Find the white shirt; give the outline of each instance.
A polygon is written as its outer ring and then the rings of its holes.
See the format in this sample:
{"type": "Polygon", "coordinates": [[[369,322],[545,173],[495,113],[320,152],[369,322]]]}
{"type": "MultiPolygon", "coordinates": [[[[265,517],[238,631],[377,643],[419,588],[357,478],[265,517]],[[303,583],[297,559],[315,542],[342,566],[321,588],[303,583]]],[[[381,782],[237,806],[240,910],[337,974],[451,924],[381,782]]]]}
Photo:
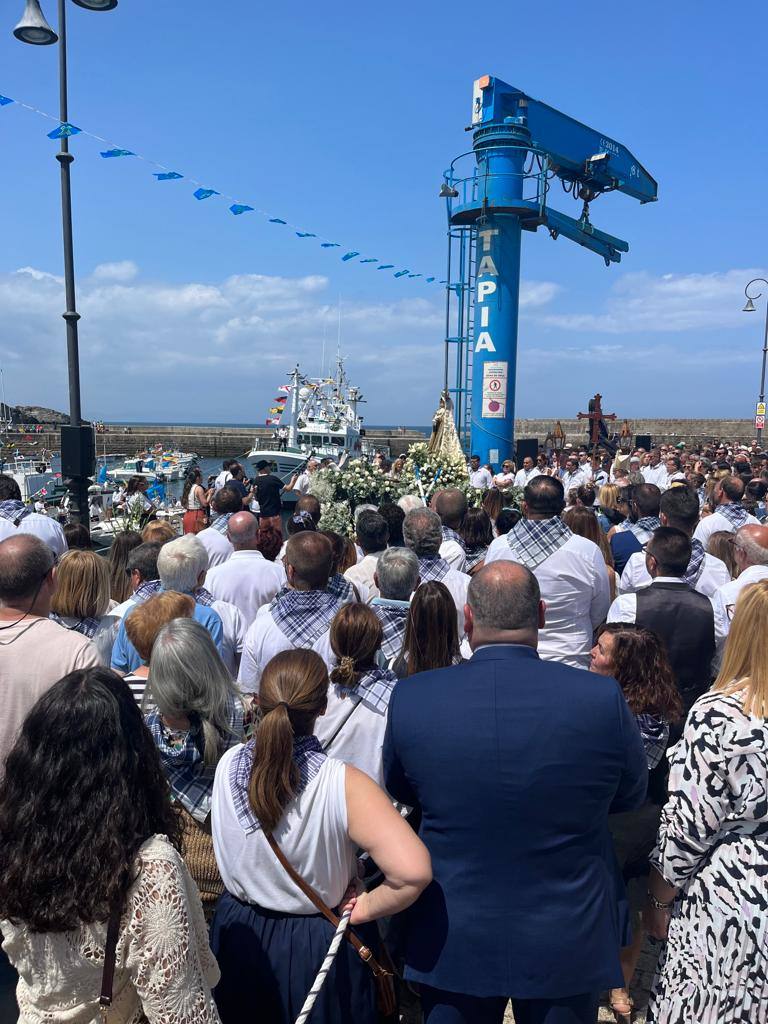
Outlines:
{"type": "Polygon", "coordinates": [[[374,597],[379,597],[380,593],[374,582],[374,574],[376,570],[379,556],[382,552],[365,555],[358,563],[345,571],[344,578],[357,586],[362,599],[369,603],[374,597]],[[363,589],[367,592],[364,600],[362,597],[363,589]]]}
{"type": "MultiPolygon", "coordinates": [[[[704,563],[694,589],[707,597],[711,597],[717,589],[730,581],[730,576],[724,562],[712,555],[706,553],[704,557],[704,563]]],[[[651,584],[652,578],[646,569],[645,552],[636,552],[630,556],[623,571],[619,585],[619,594],[633,593],[651,584]]]]}
{"type": "Polygon", "coordinates": [[[439,554],[452,568],[463,574],[466,566],[466,555],[465,551],[457,541],[451,539],[442,541],[439,551],[439,554]]]}
{"type": "Polygon", "coordinates": [[[364,772],[383,788],[383,764],[382,751],[388,716],[388,708],[378,709],[364,701],[353,702],[350,698],[339,696],[339,687],[332,683],[328,687],[328,700],[326,712],[316,720],[315,735],[324,747],[338,729],[340,729],[328,750],[329,755],[355,767],[364,772]]]}
{"type": "Polygon", "coordinates": [[[529,470],[521,469],[517,472],[514,478],[514,487],[524,488],[530,480],[542,474],[538,467],[535,466],[529,470]]]}
{"type": "Polygon", "coordinates": [[[68,549],[62,527],[53,518],[33,512],[22,519],[18,526],[5,519],[0,519],[0,542],[19,534],[31,534],[43,541],[58,557],[62,556],[68,549]]]}
{"type": "Polygon", "coordinates": [[[665,489],[667,478],[667,471],[666,466],[663,462],[659,462],[656,466],[646,466],[641,469],[641,473],[646,483],[657,485],[660,489],[665,489]]]}
{"type": "Polygon", "coordinates": [[[197,539],[203,544],[208,554],[208,565],[209,569],[228,560],[234,552],[234,548],[226,536],[213,527],[208,527],[196,535],[197,539]]]}
{"type": "MultiPolygon", "coordinates": [[[[709,540],[713,533],[722,531],[735,533],[737,528],[724,516],[716,511],[714,513],[701,519],[694,533],[693,537],[701,542],[706,550],[709,540]]],[[[749,514],[742,525],[760,525],[760,520],[749,514]]]]}
{"type": "Polygon", "coordinates": [[[276,655],[284,651],[294,649],[294,645],[275,623],[269,611],[269,605],[264,605],[259,611],[246,633],[237,680],[243,693],[258,693],[261,675],[268,662],[276,655]]]}
{"type": "MultiPolygon", "coordinates": [[[[329,757],[301,793],[289,802],[274,832],[275,839],[291,865],[318,893],[329,906],[336,908],[355,872],[356,848],[348,836],[347,809],[345,788],[346,768],[342,761],[329,757]]],[[[316,908],[294,883],[274,855],[260,828],[245,832],[236,814],[229,778],[231,760],[243,750],[237,745],[223,755],[216,769],[212,800],[212,830],[215,855],[224,885],[236,898],[279,912],[304,915],[316,913],[316,908]]]]}
{"type": "MultiPolygon", "coordinates": [[[[553,554],[534,569],[541,591],[541,597],[546,606],[545,627],[540,631],[538,651],[542,658],[559,662],[579,668],[588,668],[594,628],[603,622],[610,603],[609,581],[605,562],[599,548],[592,541],[574,534],[553,554]]],[[[491,543],[485,561],[486,565],[498,560],[517,561],[505,535],[491,543]]]]}
{"type": "Polygon", "coordinates": [[[210,607],[217,612],[222,622],[222,640],[220,652],[221,657],[232,678],[236,677],[240,658],[243,649],[247,626],[238,608],[233,604],[223,600],[215,600],[210,607]]]}
{"type": "MultiPolygon", "coordinates": [[[[463,637],[465,632],[464,623],[464,607],[467,602],[467,592],[470,581],[469,575],[451,568],[441,581],[450,592],[457,610],[457,623],[459,640],[463,637]]],[[[422,584],[428,581],[422,580],[422,584]]]]}
{"type": "Polygon", "coordinates": [[[275,563],[265,559],[259,550],[237,550],[224,562],[216,565],[206,573],[205,587],[219,600],[230,602],[238,608],[243,618],[246,629],[251,625],[262,606],[271,602],[283,585],[284,575],[275,563]]]}
{"type": "Polygon", "coordinates": [[[496,488],[504,489],[514,485],[516,480],[517,475],[512,472],[499,472],[493,479],[493,483],[496,488]]]}
{"type": "Polygon", "coordinates": [[[724,584],[711,597],[715,620],[715,631],[718,638],[723,639],[728,635],[735,606],[741,592],[746,586],[768,578],[768,565],[750,565],[744,569],[737,578],[724,584]]]}
{"type": "Polygon", "coordinates": [[[493,480],[491,473],[485,467],[481,466],[475,471],[470,470],[470,482],[472,487],[486,490],[492,488],[493,480]]]}
{"type": "Polygon", "coordinates": [[[570,490],[578,487],[587,482],[581,468],[572,473],[564,470],[560,479],[564,489],[566,499],[570,490]]]}
{"type": "Polygon", "coordinates": [[[298,477],[293,487],[293,491],[300,493],[302,496],[308,493],[311,480],[311,476],[308,472],[304,471],[298,477]]]}
{"type": "Polygon", "coordinates": [[[591,462],[587,461],[579,464],[579,470],[582,474],[584,478],[584,482],[590,482],[593,478],[594,474],[591,462]]]}
{"type": "Polygon", "coordinates": [[[232,472],[222,470],[217,476],[214,482],[214,490],[217,491],[223,488],[233,477],[232,472]]]}

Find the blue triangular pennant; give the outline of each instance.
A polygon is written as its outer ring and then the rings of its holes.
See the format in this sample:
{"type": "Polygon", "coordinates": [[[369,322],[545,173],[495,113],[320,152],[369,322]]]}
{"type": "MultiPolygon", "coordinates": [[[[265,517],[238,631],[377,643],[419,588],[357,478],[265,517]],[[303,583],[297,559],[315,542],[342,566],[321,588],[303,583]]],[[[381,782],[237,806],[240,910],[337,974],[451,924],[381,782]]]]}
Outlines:
{"type": "Polygon", "coordinates": [[[399,278],[409,274],[408,270],[397,271],[394,276],[395,278],[399,278]]]}
{"type": "Polygon", "coordinates": [[[100,153],[101,157],[105,159],[112,158],[136,156],[136,154],[125,149],[114,148],[107,151],[103,151],[100,153]]]}
{"type": "Polygon", "coordinates": [[[389,264],[383,264],[376,268],[378,270],[382,270],[393,269],[395,265],[389,264]]]}
{"type": "Polygon", "coordinates": [[[321,247],[325,248],[340,247],[340,243],[333,243],[323,242],[325,243],[321,243],[321,247]]]}
{"type": "Polygon", "coordinates": [[[270,218],[268,222],[282,225],[286,225],[288,223],[284,220],[279,218],[270,218]]]}
{"type": "Polygon", "coordinates": [[[365,264],[378,262],[378,258],[366,258],[361,260],[361,264],[365,264]]]}
{"type": "Polygon", "coordinates": [[[62,123],[55,129],[48,134],[48,139],[59,140],[57,139],[67,138],[80,133],[81,129],[69,123],[62,123]]]}
{"type": "Polygon", "coordinates": [[[8,105],[14,103],[14,100],[6,96],[0,95],[0,106],[8,105]]]}
{"type": "Polygon", "coordinates": [[[198,200],[202,201],[216,195],[221,195],[217,191],[210,189],[200,188],[194,192],[194,197],[198,200]]]}
{"type": "Polygon", "coordinates": [[[435,281],[435,277],[429,277],[425,279],[427,283],[431,283],[435,281]]]}
{"type": "Polygon", "coordinates": [[[154,173],[154,175],[158,181],[176,180],[184,178],[180,173],[173,171],[169,171],[171,172],[154,173]]]}
{"type": "Polygon", "coordinates": [[[247,212],[253,212],[254,208],[248,205],[244,204],[233,204],[229,209],[232,214],[236,216],[242,215],[247,212]]]}
{"type": "Polygon", "coordinates": [[[361,254],[357,251],[350,251],[343,255],[342,258],[343,261],[348,261],[361,254]]]}
{"type": "Polygon", "coordinates": [[[297,231],[296,233],[297,237],[302,238],[313,238],[317,237],[316,234],[305,232],[297,231]]]}

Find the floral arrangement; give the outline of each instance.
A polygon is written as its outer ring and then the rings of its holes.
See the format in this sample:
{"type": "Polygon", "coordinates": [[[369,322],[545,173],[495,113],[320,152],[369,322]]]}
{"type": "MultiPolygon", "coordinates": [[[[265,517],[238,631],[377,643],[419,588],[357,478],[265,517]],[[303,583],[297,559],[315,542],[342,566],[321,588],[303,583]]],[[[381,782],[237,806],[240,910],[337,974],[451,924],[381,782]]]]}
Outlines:
{"type": "Polygon", "coordinates": [[[467,467],[463,457],[447,455],[438,455],[431,452],[426,441],[410,445],[401,477],[403,484],[402,493],[411,493],[423,498],[427,502],[436,489],[449,488],[458,488],[465,492],[471,505],[479,505],[483,492],[471,486],[467,467]]]}
{"type": "Polygon", "coordinates": [[[337,533],[343,536],[353,536],[353,516],[351,508],[347,501],[321,501],[321,517],[319,523],[319,529],[337,533]]]}

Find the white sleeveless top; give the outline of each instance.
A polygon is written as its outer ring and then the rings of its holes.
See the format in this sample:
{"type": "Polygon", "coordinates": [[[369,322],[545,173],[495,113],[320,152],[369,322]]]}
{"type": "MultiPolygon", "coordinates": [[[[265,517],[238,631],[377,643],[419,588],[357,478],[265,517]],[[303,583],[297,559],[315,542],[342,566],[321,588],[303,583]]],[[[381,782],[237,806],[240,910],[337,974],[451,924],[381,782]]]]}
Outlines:
{"type": "Polygon", "coordinates": [[[187,499],[187,510],[191,511],[195,510],[199,510],[203,507],[199,499],[198,494],[201,485],[195,483],[190,490],[187,499]]]}
{"type": "MultiPolygon", "coordinates": [[[[289,805],[273,834],[288,861],[333,909],[339,904],[355,872],[356,848],[348,836],[345,778],[346,765],[332,758],[327,758],[316,775],[289,805]]],[[[318,911],[296,886],[274,855],[260,828],[246,830],[237,816],[230,779],[230,766],[243,747],[237,745],[224,754],[216,769],[212,802],[212,829],[215,854],[221,876],[228,891],[238,898],[270,910],[294,914],[314,914],[318,911]]]]}

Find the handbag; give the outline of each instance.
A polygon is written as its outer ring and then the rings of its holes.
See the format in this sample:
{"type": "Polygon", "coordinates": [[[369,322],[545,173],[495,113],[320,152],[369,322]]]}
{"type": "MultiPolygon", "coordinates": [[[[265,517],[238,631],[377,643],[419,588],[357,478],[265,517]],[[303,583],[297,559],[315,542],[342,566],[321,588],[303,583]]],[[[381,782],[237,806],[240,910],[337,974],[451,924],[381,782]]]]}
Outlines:
{"type": "MultiPolygon", "coordinates": [[[[397,1008],[394,985],[394,971],[382,966],[374,957],[372,952],[349,927],[344,935],[355,950],[362,961],[368,965],[372,972],[376,983],[379,1012],[386,1017],[391,1016],[397,1008]]],[[[292,880],[302,892],[335,929],[338,927],[340,919],[327,905],[317,893],[290,864],[271,833],[264,830],[265,837],[276,857],[292,880]]]]}
{"type": "Polygon", "coordinates": [[[110,915],[108,923],[101,991],[99,1002],[99,1009],[103,1022],[107,1021],[108,1011],[112,1004],[115,967],[116,963],[116,954],[121,914],[120,908],[116,907],[110,915]]]}

